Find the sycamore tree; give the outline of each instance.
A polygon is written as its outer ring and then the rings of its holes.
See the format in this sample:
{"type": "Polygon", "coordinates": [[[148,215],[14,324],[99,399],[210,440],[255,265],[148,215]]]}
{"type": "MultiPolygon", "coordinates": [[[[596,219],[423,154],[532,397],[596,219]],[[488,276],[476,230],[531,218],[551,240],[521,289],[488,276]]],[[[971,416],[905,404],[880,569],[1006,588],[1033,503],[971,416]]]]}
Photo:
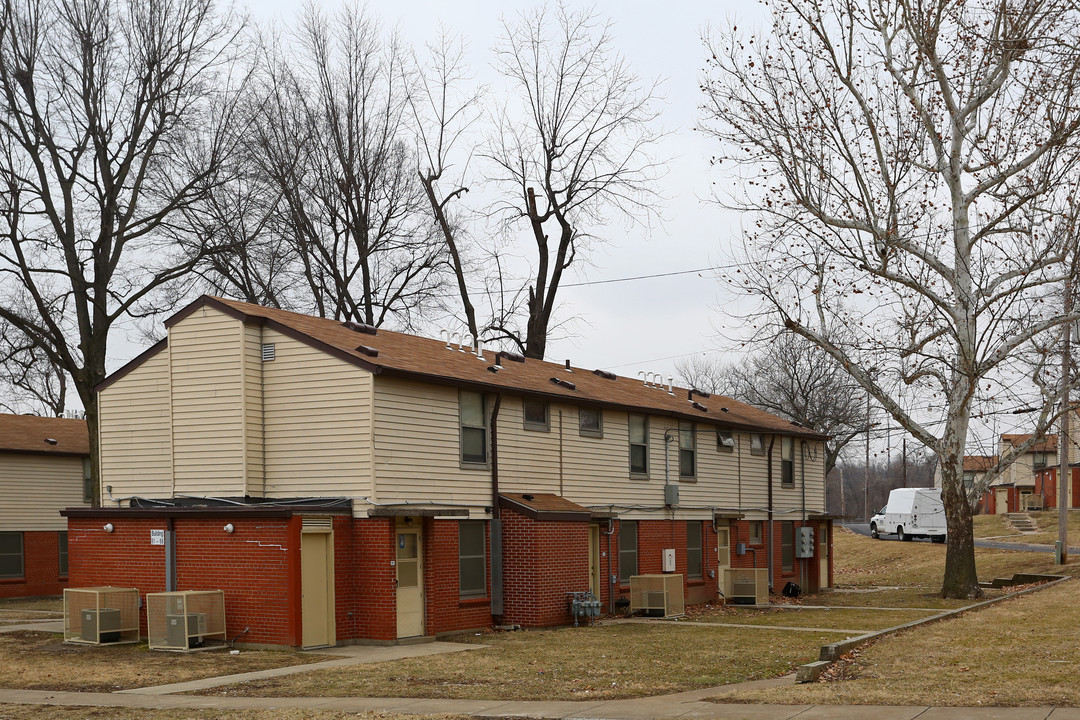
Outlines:
{"type": "Polygon", "coordinates": [[[942,593],[946,598],[978,596],[968,495],[963,484],[962,463],[973,417],[1033,402],[1038,411],[1028,416],[1034,442],[1051,427],[1061,386],[1051,367],[1055,337],[1073,317],[1053,295],[1070,275],[1075,235],[1069,218],[1077,179],[1080,61],[1080,10],[1066,1],[974,0],[970,2],[887,0],[781,0],[771,5],[770,24],[761,34],[743,35],[735,28],[708,38],[704,94],[704,129],[722,142],[717,162],[733,170],[725,202],[754,214],[744,244],[748,262],[728,279],[759,302],[760,326],[783,327],[819,345],[904,428],[936,454],[941,466],[949,539],[942,593]]]}

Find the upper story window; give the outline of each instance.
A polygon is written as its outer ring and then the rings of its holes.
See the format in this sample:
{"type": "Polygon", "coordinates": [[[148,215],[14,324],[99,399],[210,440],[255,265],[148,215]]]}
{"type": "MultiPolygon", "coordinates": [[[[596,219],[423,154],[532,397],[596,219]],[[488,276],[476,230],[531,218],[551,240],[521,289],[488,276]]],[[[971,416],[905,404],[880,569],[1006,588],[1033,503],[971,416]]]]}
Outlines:
{"type": "Polygon", "coordinates": [[[1033,465],[1035,469],[1041,469],[1047,466],[1048,455],[1044,452],[1034,452],[1033,455],[1033,465]]]}
{"type": "Polygon", "coordinates": [[[89,458],[84,458],[83,463],[83,503],[92,503],[94,499],[92,472],[91,462],[89,458]]]}
{"type": "Polygon", "coordinates": [[[736,441],[733,433],[728,431],[717,431],[717,450],[723,452],[734,452],[736,441]]]}
{"type": "Polygon", "coordinates": [[[754,455],[765,455],[764,435],[760,433],[752,433],[750,436],[750,452],[754,455]]]}
{"type": "Polygon", "coordinates": [[[783,436],[781,446],[781,479],[782,485],[790,486],[794,485],[794,447],[795,443],[793,437],[783,436]]]}
{"type": "Polygon", "coordinates": [[[648,475],[648,419],[647,415],[630,414],[628,418],[629,450],[630,474],[635,475],[648,475]]]}
{"type": "Polygon", "coordinates": [[[695,428],[694,423],[680,421],[679,426],[679,471],[680,477],[691,478],[696,476],[696,451],[695,428]]]}
{"type": "Polygon", "coordinates": [[[535,431],[550,431],[550,425],[549,404],[545,401],[525,398],[523,410],[524,418],[524,429],[535,431]]]}
{"type": "Polygon", "coordinates": [[[583,407],[579,409],[579,434],[583,436],[602,437],[602,411],[598,408],[587,408],[583,407]]]}
{"type": "Polygon", "coordinates": [[[963,483],[965,488],[969,489],[973,486],[975,478],[975,472],[971,471],[965,471],[963,474],[963,483]]]}
{"type": "Polygon", "coordinates": [[[487,448],[488,444],[487,431],[486,400],[483,393],[461,391],[459,396],[460,422],[461,427],[460,436],[461,458],[462,463],[486,464],[488,460],[487,455],[487,448]]]}

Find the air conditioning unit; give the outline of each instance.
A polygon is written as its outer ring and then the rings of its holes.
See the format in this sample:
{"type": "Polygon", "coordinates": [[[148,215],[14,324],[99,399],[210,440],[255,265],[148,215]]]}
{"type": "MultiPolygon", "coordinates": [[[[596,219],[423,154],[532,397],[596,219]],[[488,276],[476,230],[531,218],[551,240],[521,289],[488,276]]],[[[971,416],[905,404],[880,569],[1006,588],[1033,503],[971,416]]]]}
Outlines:
{"type": "Polygon", "coordinates": [[[88,588],[68,588],[64,590],[64,638],[67,643],[100,644],[138,642],[140,638],[139,617],[139,591],[134,588],[92,587],[88,588]]]}
{"type": "Polygon", "coordinates": [[[684,614],[683,574],[649,574],[630,576],[630,612],[643,611],[651,615],[662,617],[672,617],[684,614]]]}
{"type": "Polygon", "coordinates": [[[724,572],[724,591],[727,602],[735,604],[749,604],[764,605],[768,603],[769,590],[768,585],[768,568],[726,568],[724,572]]]}
{"type": "Polygon", "coordinates": [[[148,645],[150,649],[184,651],[202,647],[222,646],[226,641],[224,597],[223,590],[208,591],[186,591],[147,594],[147,613],[148,645]]]}

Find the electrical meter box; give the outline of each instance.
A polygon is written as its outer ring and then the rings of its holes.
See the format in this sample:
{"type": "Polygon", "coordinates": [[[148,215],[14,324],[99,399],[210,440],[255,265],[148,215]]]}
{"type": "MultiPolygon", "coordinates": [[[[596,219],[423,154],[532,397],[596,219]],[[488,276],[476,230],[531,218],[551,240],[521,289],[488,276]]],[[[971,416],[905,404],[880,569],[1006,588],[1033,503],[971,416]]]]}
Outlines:
{"type": "Polygon", "coordinates": [[[795,557],[801,559],[812,558],[814,555],[814,527],[798,527],[796,530],[796,536],[795,557]]]}

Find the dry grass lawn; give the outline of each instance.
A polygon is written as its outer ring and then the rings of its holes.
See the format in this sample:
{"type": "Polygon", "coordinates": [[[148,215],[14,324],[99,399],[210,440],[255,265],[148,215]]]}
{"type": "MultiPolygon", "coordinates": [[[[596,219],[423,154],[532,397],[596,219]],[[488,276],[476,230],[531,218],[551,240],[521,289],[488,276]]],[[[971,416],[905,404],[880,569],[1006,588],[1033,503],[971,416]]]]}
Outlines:
{"type": "Polygon", "coordinates": [[[884,629],[931,616],[936,613],[918,610],[886,611],[860,608],[810,609],[801,610],[792,606],[765,609],[729,607],[694,616],[693,621],[737,624],[759,626],[773,626],[867,631],[884,629]]]}
{"type": "Polygon", "coordinates": [[[0,623],[19,622],[30,620],[57,619],[62,618],[63,602],[61,598],[5,598],[0,601],[0,623]]]}
{"type": "Polygon", "coordinates": [[[745,629],[650,623],[487,634],[457,639],[485,643],[487,649],[461,655],[449,654],[338,669],[318,670],[287,677],[249,682],[199,693],[253,696],[379,696],[504,700],[567,700],[627,698],[667,693],[787,674],[797,665],[816,659],[821,645],[845,637],[839,634],[756,630],[748,638],[745,629]]]}
{"type": "Polygon", "coordinates": [[[238,655],[231,655],[226,651],[211,651],[186,654],[149,651],[144,644],[101,647],[63,643],[62,635],[38,632],[0,633],[0,687],[6,688],[106,692],[313,662],[326,659],[320,656],[274,651],[245,651],[238,655]]]}
{"type": "Polygon", "coordinates": [[[0,705],[0,720],[467,720],[465,716],[453,715],[432,715],[422,716],[391,713],[347,713],[331,711],[296,709],[240,710],[201,710],[193,709],[171,710],[135,709],[97,707],[38,706],[26,705],[0,705]]]}
{"type": "Polygon", "coordinates": [[[1080,686],[1075,681],[1080,652],[1074,633],[1080,624],[1080,604],[1075,603],[1075,581],[1010,600],[953,619],[887,637],[860,650],[843,668],[843,680],[761,690],[731,691],[716,698],[722,702],[853,704],[896,704],[960,706],[996,705],[1003,706],[1080,706],[1080,686]]]}

